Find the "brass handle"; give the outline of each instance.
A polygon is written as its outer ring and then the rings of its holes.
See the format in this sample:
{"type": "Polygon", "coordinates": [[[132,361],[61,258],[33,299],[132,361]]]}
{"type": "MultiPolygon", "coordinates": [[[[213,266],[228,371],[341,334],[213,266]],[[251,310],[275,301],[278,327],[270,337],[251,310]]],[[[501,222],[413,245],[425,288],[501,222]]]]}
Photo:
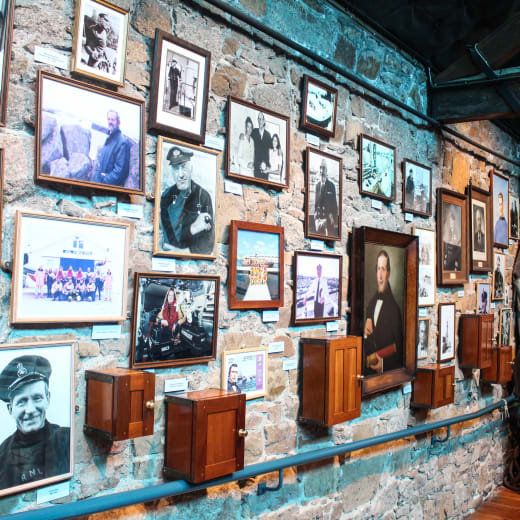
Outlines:
{"type": "Polygon", "coordinates": [[[514,361],[511,361],[507,362],[507,364],[514,365],[515,362],[514,361]]]}
{"type": "Polygon", "coordinates": [[[248,433],[249,432],[245,429],[239,429],[238,432],[238,436],[243,438],[247,437],[248,433]]]}
{"type": "Polygon", "coordinates": [[[150,401],[146,401],[145,406],[146,408],[151,410],[154,409],[155,405],[155,402],[152,400],[148,400],[150,401]]]}
{"type": "Polygon", "coordinates": [[[456,381],[455,383],[452,383],[453,388],[454,387],[458,386],[457,385],[456,381]]]}
{"type": "Polygon", "coordinates": [[[357,373],[356,378],[357,380],[361,380],[360,381],[364,379],[364,375],[358,374],[357,373]]]}

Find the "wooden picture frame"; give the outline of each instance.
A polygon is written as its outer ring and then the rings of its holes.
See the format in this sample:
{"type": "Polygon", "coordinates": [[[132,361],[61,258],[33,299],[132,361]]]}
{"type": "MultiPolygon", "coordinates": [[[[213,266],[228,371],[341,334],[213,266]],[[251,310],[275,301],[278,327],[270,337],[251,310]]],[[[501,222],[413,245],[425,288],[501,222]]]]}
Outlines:
{"type": "Polygon", "coordinates": [[[491,203],[491,193],[470,184],[466,189],[469,207],[468,211],[469,223],[469,233],[470,273],[487,273],[491,271],[493,246],[492,235],[492,229],[490,205],[491,203]]]}
{"type": "Polygon", "coordinates": [[[505,279],[505,254],[494,251],[494,256],[493,284],[492,296],[492,300],[495,301],[504,300],[505,296],[505,290],[506,286],[505,279]]]}
{"type": "Polygon", "coordinates": [[[417,360],[425,359],[428,357],[429,337],[431,322],[430,318],[424,317],[418,319],[418,330],[417,353],[417,360]]]}
{"type": "Polygon", "coordinates": [[[438,254],[437,271],[437,282],[439,286],[454,286],[461,285],[468,280],[467,241],[467,199],[465,195],[443,188],[437,188],[437,250],[438,254]]]}
{"type": "Polygon", "coordinates": [[[75,388],[74,381],[75,377],[74,366],[76,347],[76,341],[51,341],[34,343],[5,344],[0,347],[0,399],[5,402],[0,405],[0,443],[3,449],[3,475],[1,480],[0,497],[22,492],[70,479],[74,472],[74,456],[75,388]],[[46,457],[33,457],[31,471],[27,470],[26,458],[16,453],[11,457],[12,442],[16,434],[18,443],[27,442],[27,438],[39,432],[43,432],[42,442],[46,457]]]}
{"type": "Polygon", "coordinates": [[[509,226],[507,221],[509,209],[509,182],[508,178],[492,170],[490,174],[491,180],[491,186],[493,219],[492,223],[493,231],[493,241],[495,246],[501,248],[505,249],[509,247],[508,241],[509,231],[509,226]]]}
{"type": "Polygon", "coordinates": [[[509,238],[513,240],[519,240],[519,207],[520,209],[519,201],[519,197],[509,193],[509,238]]]}
{"type": "Polygon", "coordinates": [[[391,388],[413,380],[416,372],[418,269],[419,239],[415,236],[367,227],[353,228],[352,267],[352,305],[351,334],[364,337],[363,346],[363,395],[367,395],[391,388]],[[382,291],[386,300],[387,309],[381,318],[375,318],[375,311],[378,289],[378,269],[385,270],[381,277],[382,291]],[[378,365],[383,358],[382,372],[378,365]],[[391,260],[389,270],[387,260],[391,260]],[[391,294],[387,290],[389,285],[391,294]]]}
{"type": "Polygon", "coordinates": [[[134,194],[144,194],[144,146],[145,142],[144,121],[145,102],[95,86],[39,70],[38,75],[38,85],[35,180],[134,194]]]}
{"type": "Polygon", "coordinates": [[[419,238],[419,250],[418,307],[433,306],[435,302],[436,285],[435,280],[436,251],[435,244],[435,231],[430,229],[420,227],[413,225],[413,234],[419,238]]]}
{"type": "Polygon", "coordinates": [[[229,95],[227,106],[226,173],[229,178],[244,181],[256,183],[266,187],[281,188],[288,188],[289,184],[290,160],[290,118],[271,110],[229,95]],[[276,135],[278,144],[274,144],[276,135]]]}
{"type": "Polygon", "coordinates": [[[296,326],[338,320],[341,316],[342,280],[342,256],[304,251],[295,251],[294,256],[294,277],[293,324],[296,326]],[[318,292],[321,296],[321,301],[317,296],[318,292]]]}
{"type": "Polygon", "coordinates": [[[410,213],[425,217],[432,217],[432,169],[419,163],[409,159],[404,159],[402,163],[403,177],[403,192],[402,196],[403,204],[403,212],[410,213]]]}
{"type": "Polygon", "coordinates": [[[512,308],[508,307],[509,308],[500,308],[500,319],[499,342],[499,347],[504,347],[512,345],[511,339],[512,319],[512,308]]]}
{"type": "Polygon", "coordinates": [[[267,392],[268,376],[268,360],[266,347],[257,347],[255,348],[247,348],[236,350],[229,350],[222,353],[222,365],[221,389],[229,391],[237,391],[245,394],[247,400],[254,399],[265,396],[267,392]]]}
{"type": "Polygon", "coordinates": [[[216,255],[216,243],[215,236],[217,199],[220,155],[217,151],[159,136],[157,144],[157,158],[155,192],[153,254],[159,256],[189,257],[196,259],[213,259],[216,255]],[[178,196],[185,190],[189,190],[186,196],[178,196]]]}
{"type": "Polygon", "coordinates": [[[128,254],[130,226],[126,223],[91,218],[85,219],[18,210],[16,215],[11,314],[11,323],[87,323],[124,321],[126,317],[128,254]]]}
{"type": "Polygon", "coordinates": [[[455,329],[456,311],[454,303],[440,303],[438,306],[438,363],[449,361],[455,358],[455,329]]]}
{"type": "Polygon", "coordinates": [[[490,313],[491,291],[491,284],[489,280],[477,282],[476,287],[476,310],[477,314],[488,314],[490,313]]]}
{"type": "Polygon", "coordinates": [[[230,230],[230,255],[228,284],[228,304],[230,309],[270,309],[283,307],[284,301],[284,227],[232,220],[230,230]]]}
{"type": "Polygon", "coordinates": [[[342,159],[314,148],[306,147],[306,167],[305,172],[306,176],[305,205],[305,228],[307,237],[333,241],[341,239],[342,223],[342,159]]]}
{"type": "Polygon", "coordinates": [[[3,24],[0,30],[0,127],[6,126],[10,69],[11,58],[12,38],[14,18],[15,0],[4,0],[3,7],[0,11],[0,16],[3,20],[3,24]]]}
{"type": "Polygon", "coordinates": [[[219,276],[185,275],[169,273],[147,273],[137,272],[134,278],[134,293],[130,366],[135,369],[160,368],[206,363],[216,359],[220,286],[219,276]]]}
{"type": "Polygon", "coordinates": [[[335,136],[338,94],[338,90],[318,80],[307,75],[304,75],[303,81],[302,109],[301,114],[300,129],[326,138],[335,136]]]}
{"type": "Polygon", "coordinates": [[[360,174],[359,178],[360,194],[387,202],[392,202],[395,200],[396,186],[396,148],[378,139],[361,134],[360,139],[360,174]]]}

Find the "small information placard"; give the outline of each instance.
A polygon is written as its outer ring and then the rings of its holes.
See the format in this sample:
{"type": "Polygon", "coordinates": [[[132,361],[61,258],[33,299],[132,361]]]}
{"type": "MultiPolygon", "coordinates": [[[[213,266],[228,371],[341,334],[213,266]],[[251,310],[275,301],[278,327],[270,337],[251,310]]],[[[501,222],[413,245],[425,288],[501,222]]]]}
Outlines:
{"type": "Polygon", "coordinates": [[[456,274],[454,273],[450,273],[450,279],[456,279],[456,274]]]}
{"type": "Polygon", "coordinates": [[[205,143],[204,143],[206,147],[221,151],[223,151],[225,146],[225,141],[223,137],[217,136],[213,136],[206,133],[205,138],[205,143]]]}
{"type": "Polygon", "coordinates": [[[339,326],[337,321],[331,321],[326,323],[326,328],[327,332],[334,332],[338,331],[339,326]]]}
{"type": "Polygon", "coordinates": [[[38,505],[54,500],[68,496],[70,493],[70,481],[66,481],[54,485],[45,487],[37,490],[37,497],[36,501],[38,505]]]}
{"type": "Polygon", "coordinates": [[[463,289],[458,291],[458,296],[459,298],[464,297],[464,291],[463,289]]]}
{"type": "Polygon", "coordinates": [[[419,308],[419,317],[427,317],[427,308],[419,308]]]}
{"type": "Polygon", "coordinates": [[[381,210],[383,206],[382,201],[376,199],[372,199],[371,203],[371,207],[374,209],[381,210]]]}
{"type": "Polygon", "coordinates": [[[279,341],[277,342],[273,342],[269,343],[268,348],[268,352],[271,353],[277,353],[284,352],[285,346],[285,345],[283,341],[279,341]]]}
{"type": "Polygon", "coordinates": [[[170,272],[174,273],[176,269],[176,263],[175,259],[168,258],[152,257],[152,271],[170,272]]]}
{"type": "Polygon", "coordinates": [[[264,323],[271,322],[278,322],[279,320],[279,310],[264,310],[262,314],[262,320],[264,323]]]}
{"type": "Polygon", "coordinates": [[[178,378],[169,379],[164,381],[164,393],[171,392],[175,392],[186,391],[188,387],[188,381],[186,377],[178,378]]]}
{"type": "Polygon", "coordinates": [[[323,251],[324,249],[324,242],[320,240],[311,239],[310,246],[311,250],[319,251],[323,251]]]}
{"type": "Polygon", "coordinates": [[[35,46],[34,51],[34,60],[38,62],[45,63],[49,65],[54,66],[60,69],[69,70],[70,66],[70,54],[61,52],[51,48],[46,48],[39,46],[35,46]]]}
{"type": "Polygon", "coordinates": [[[117,207],[117,215],[121,217],[125,217],[135,219],[142,219],[144,214],[144,207],[139,204],[133,204],[118,202],[117,207]]]}
{"type": "Polygon", "coordinates": [[[224,190],[226,193],[230,193],[241,196],[243,192],[243,189],[241,184],[229,180],[225,180],[224,183],[224,190]]]}
{"type": "Polygon", "coordinates": [[[483,267],[483,263],[482,261],[478,261],[478,267],[481,268],[483,267]]]}
{"type": "Polygon", "coordinates": [[[402,390],[403,395],[405,395],[410,394],[412,390],[412,386],[411,383],[405,383],[407,384],[403,385],[402,390]]]}
{"type": "Polygon", "coordinates": [[[294,370],[297,368],[297,360],[295,359],[287,359],[283,360],[283,370],[287,371],[294,370]]]}
{"type": "Polygon", "coordinates": [[[491,309],[495,309],[496,308],[496,304],[495,302],[491,302],[490,307],[491,309]]]}
{"type": "Polygon", "coordinates": [[[306,133],[305,135],[306,141],[307,143],[317,147],[319,147],[320,141],[319,137],[316,136],[312,134],[306,133]]]}
{"type": "Polygon", "coordinates": [[[92,330],[92,339],[100,340],[111,339],[119,339],[121,336],[121,324],[109,324],[107,325],[93,325],[92,330]]]}
{"type": "Polygon", "coordinates": [[[404,215],[405,221],[408,222],[412,222],[413,220],[413,215],[412,213],[406,212],[404,215]]]}

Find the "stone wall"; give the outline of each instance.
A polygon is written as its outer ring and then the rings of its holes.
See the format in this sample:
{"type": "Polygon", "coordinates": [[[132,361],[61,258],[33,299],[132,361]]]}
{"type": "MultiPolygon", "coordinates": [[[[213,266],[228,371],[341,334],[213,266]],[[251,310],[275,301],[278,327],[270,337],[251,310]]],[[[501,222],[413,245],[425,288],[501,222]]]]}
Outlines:
{"type": "MultiPolygon", "coordinates": [[[[283,359],[298,360],[300,336],[325,336],[325,326],[290,327],[293,252],[310,246],[304,235],[304,185],[303,156],[307,143],[299,129],[302,75],[306,73],[338,86],[339,96],[336,138],[321,142],[320,148],[343,158],[343,239],[328,251],[344,254],[341,333],[348,331],[349,258],[346,253],[349,232],[359,224],[411,233],[412,223],[405,222],[401,206],[402,182],[398,173],[395,203],[374,211],[370,199],[358,195],[359,136],[362,132],[396,146],[398,165],[406,157],[433,167],[434,188],[445,186],[463,192],[468,180],[486,189],[491,168],[511,177],[511,190],[518,191],[518,167],[459,139],[431,129],[423,120],[391,105],[356,84],[316,66],[268,38],[227,17],[214,8],[180,0],[120,0],[115,3],[131,11],[125,85],[119,92],[149,101],[154,30],[159,27],[212,52],[207,133],[225,135],[224,114],[228,93],[291,116],[290,184],[287,190],[273,192],[244,183],[242,197],[223,192],[224,172],[220,174],[217,207],[218,255],[214,262],[177,261],[177,273],[218,274],[221,279],[217,360],[208,364],[157,370],[155,435],[109,445],[84,436],[85,369],[129,366],[130,319],[124,322],[121,340],[92,341],[91,326],[11,327],[9,321],[14,223],[15,210],[28,208],[52,214],[113,217],[113,204],[125,196],[34,182],[37,71],[42,68],[68,77],[69,73],[34,61],[35,45],[71,51],[74,8],[72,0],[16,0],[7,126],[0,133],[0,146],[5,149],[4,216],[2,257],[0,338],[3,342],[76,336],[79,342],[76,364],[75,472],[68,501],[160,483],[163,460],[164,421],[162,399],[165,378],[187,376],[190,390],[220,387],[220,355],[226,350],[283,340],[285,352],[270,355],[267,397],[247,403],[246,465],[322,447],[357,440],[423,423],[474,411],[502,397],[502,386],[478,386],[478,375],[456,369],[457,385],[454,404],[424,414],[410,409],[410,395],[399,388],[363,401],[361,418],[329,429],[298,423],[300,377],[296,370],[283,371],[283,359]],[[258,311],[230,311],[227,307],[228,228],[231,219],[277,224],[285,227],[285,305],[276,324],[264,324],[258,311]]],[[[453,428],[450,442],[431,447],[430,436],[409,439],[354,453],[342,464],[336,459],[284,471],[285,485],[280,491],[256,497],[256,482],[277,480],[274,474],[185,496],[136,506],[91,518],[192,518],[331,519],[462,518],[492,492],[502,479],[506,431],[498,413],[453,428]]],[[[426,108],[426,86],[423,68],[346,16],[315,0],[233,0],[229,2],[264,21],[310,49],[332,59],[419,110],[426,108]]],[[[144,218],[132,224],[129,280],[136,271],[151,271],[153,201],[137,196],[133,201],[144,205],[144,218]]],[[[519,143],[486,122],[455,125],[457,130],[504,155],[520,157],[519,143]]],[[[475,311],[475,281],[486,277],[472,277],[459,298],[459,288],[438,290],[436,302],[456,302],[458,313],[475,311]]],[[[5,513],[34,508],[35,492],[0,499],[0,509],[5,513]]],[[[146,192],[154,193],[156,137],[146,137],[146,192]]],[[[429,359],[437,360],[437,306],[427,309],[431,319],[429,359]]],[[[509,284],[516,243],[508,250],[506,279],[509,284]]],[[[414,218],[414,224],[435,229],[435,219],[414,218]]],[[[130,283],[128,302],[132,302],[133,289],[130,283]]]]}

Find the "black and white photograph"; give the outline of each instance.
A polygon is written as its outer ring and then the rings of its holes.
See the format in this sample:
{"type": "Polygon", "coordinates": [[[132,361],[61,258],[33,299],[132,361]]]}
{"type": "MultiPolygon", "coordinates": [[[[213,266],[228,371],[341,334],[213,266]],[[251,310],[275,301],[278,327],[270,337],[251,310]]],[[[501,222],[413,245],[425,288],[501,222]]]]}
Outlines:
{"type": "Polygon", "coordinates": [[[7,104],[9,81],[9,69],[11,58],[11,52],[12,36],[14,13],[15,0],[0,0],[0,127],[5,125],[7,110],[7,104]]]}
{"type": "Polygon", "coordinates": [[[452,360],[455,356],[455,304],[449,303],[439,304],[438,323],[439,332],[438,353],[438,361],[441,362],[452,360]]]}
{"type": "Polygon", "coordinates": [[[154,255],[169,256],[215,258],[216,201],[219,152],[159,136],[157,147],[156,185],[154,215],[154,255]]]}
{"type": "Polygon", "coordinates": [[[334,156],[309,147],[307,151],[306,172],[306,236],[326,240],[340,240],[341,236],[342,192],[342,160],[334,156]]]}
{"type": "Polygon", "coordinates": [[[78,0],[75,21],[75,36],[73,46],[73,71],[101,80],[122,86],[124,82],[124,78],[129,12],[103,0],[78,0]]]}
{"type": "Polygon", "coordinates": [[[505,254],[495,252],[494,255],[493,286],[492,300],[503,300],[505,295],[505,254]]]}
{"type": "Polygon", "coordinates": [[[245,393],[247,400],[261,397],[265,395],[267,391],[268,374],[267,370],[268,366],[267,351],[266,347],[259,347],[255,348],[248,348],[237,350],[229,350],[222,353],[222,378],[221,388],[227,391],[245,393]]]}
{"type": "Polygon", "coordinates": [[[461,210],[460,206],[449,203],[444,204],[444,210],[442,223],[443,229],[443,255],[442,260],[443,270],[450,271],[460,271],[462,267],[462,246],[461,242],[462,230],[462,225],[461,210]]]}
{"type": "Polygon", "coordinates": [[[294,293],[294,303],[293,307],[294,319],[294,324],[316,323],[340,319],[342,260],[341,255],[334,255],[297,251],[294,255],[294,269],[296,280],[296,289],[294,293]]]}
{"type": "Polygon", "coordinates": [[[386,201],[393,201],[395,198],[395,147],[391,146],[376,139],[362,134],[360,138],[361,160],[360,185],[360,190],[361,194],[386,201]]]}
{"type": "Polygon", "coordinates": [[[519,240],[519,197],[509,194],[509,230],[509,239],[519,240]]]}
{"type": "Polygon", "coordinates": [[[106,190],[140,194],[144,193],[144,123],[144,101],[117,94],[108,90],[40,71],[39,78],[38,117],[36,149],[36,179],[41,180],[92,187],[106,190]]]}
{"type": "Polygon", "coordinates": [[[73,463],[74,373],[75,342],[4,344],[0,350],[0,432],[0,455],[2,462],[2,471],[0,475],[0,496],[23,492],[33,488],[45,486],[71,478],[73,474],[73,463]]]}
{"type": "Polygon", "coordinates": [[[300,128],[323,137],[334,137],[336,125],[336,116],[338,92],[336,89],[304,74],[303,87],[302,114],[300,128]]]}
{"type": "Polygon", "coordinates": [[[432,216],[432,206],[431,202],[432,194],[432,169],[408,159],[403,161],[403,211],[423,216],[432,216]]]}
{"type": "Polygon", "coordinates": [[[490,282],[486,281],[487,282],[478,282],[477,285],[476,297],[477,299],[477,314],[487,314],[490,312],[491,290],[491,286],[490,282]]]}
{"type": "Polygon", "coordinates": [[[478,200],[472,200],[472,235],[473,257],[476,260],[486,260],[487,256],[487,247],[489,247],[487,243],[486,228],[486,205],[478,200]]]}
{"type": "Polygon", "coordinates": [[[207,362],[216,358],[216,345],[219,289],[220,285],[218,277],[212,276],[182,275],[149,273],[135,273],[135,283],[133,324],[133,343],[131,347],[131,368],[167,367],[207,362]]]}
{"type": "Polygon", "coordinates": [[[504,248],[508,247],[509,228],[508,221],[509,195],[509,182],[507,178],[495,172],[491,172],[491,176],[493,215],[493,221],[494,245],[498,247],[504,248]]]}
{"type": "Polygon", "coordinates": [[[510,308],[501,308],[500,311],[500,334],[499,343],[500,347],[509,346],[512,344],[511,339],[512,309],[510,308]]]}
{"type": "Polygon", "coordinates": [[[418,227],[414,227],[414,235],[419,236],[419,273],[418,306],[430,306],[435,304],[435,267],[436,263],[435,244],[435,231],[429,229],[418,227]]]}
{"type": "Polygon", "coordinates": [[[473,273],[489,273],[492,269],[492,256],[493,246],[491,222],[491,196],[489,192],[477,187],[470,183],[466,189],[468,197],[469,219],[469,237],[470,271],[473,273]]]}
{"type": "Polygon", "coordinates": [[[228,126],[227,147],[227,173],[228,177],[240,180],[245,180],[278,187],[288,187],[289,167],[289,118],[270,110],[230,96],[228,100],[227,122],[228,126]]]}
{"type": "Polygon", "coordinates": [[[417,355],[417,359],[426,359],[428,356],[429,332],[430,330],[430,318],[418,318],[418,332],[417,355]]]}

